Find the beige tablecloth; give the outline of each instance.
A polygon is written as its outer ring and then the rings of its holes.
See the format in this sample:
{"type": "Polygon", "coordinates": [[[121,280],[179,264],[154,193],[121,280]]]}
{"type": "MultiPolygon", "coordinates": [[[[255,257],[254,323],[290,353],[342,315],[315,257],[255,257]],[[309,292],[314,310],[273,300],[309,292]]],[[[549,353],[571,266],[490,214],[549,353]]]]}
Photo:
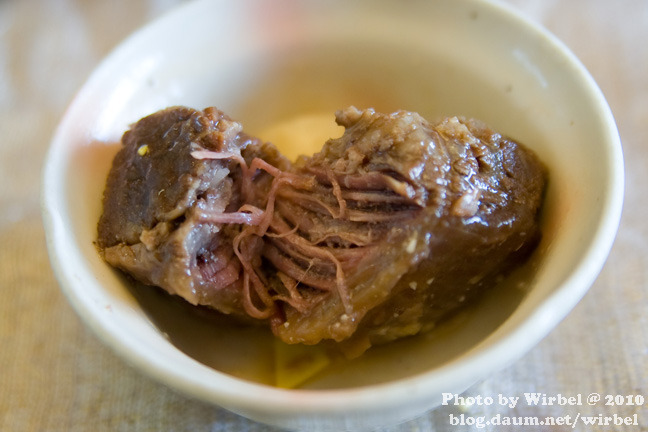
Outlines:
{"type": "MultiPolygon", "coordinates": [[[[42,161],[55,126],[76,91],[103,56],[133,30],[176,5],[178,0],[126,0],[104,1],[78,0],[0,0],[0,292],[0,431],[267,431],[272,429],[175,392],[134,371],[89,332],[62,296],[49,266],[39,208],[39,184],[42,161]]],[[[641,395],[648,400],[648,244],[647,203],[648,165],[648,2],[627,0],[507,0],[559,36],[587,66],[605,94],[617,119],[624,147],[627,180],[625,206],[620,231],[606,266],[585,298],[547,338],[516,363],[471,388],[464,396],[520,396],[528,392],[540,392],[549,396],[582,394],[641,395]]],[[[648,406],[624,406],[520,406],[513,409],[499,406],[443,407],[388,431],[457,431],[486,429],[452,424],[452,416],[538,416],[615,415],[634,418],[639,425],[580,427],[576,430],[648,430],[648,406]]],[[[520,426],[520,430],[541,430],[536,427],[520,426]]]]}

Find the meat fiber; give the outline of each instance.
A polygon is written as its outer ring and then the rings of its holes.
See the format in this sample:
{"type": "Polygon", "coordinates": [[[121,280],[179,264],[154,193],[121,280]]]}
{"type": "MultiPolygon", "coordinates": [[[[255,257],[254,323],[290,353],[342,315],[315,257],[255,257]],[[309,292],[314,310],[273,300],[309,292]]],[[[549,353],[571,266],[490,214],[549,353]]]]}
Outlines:
{"type": "Polygon", "coordinates": [[[285,342],[311,344],[332,340],[354,356],[370,346],[419,333],[494,284],[499,277],[525,261],[541,237],[538,219],[546,182],[546,170],[531,151],[474,120],[450,117],[432,125],[416,113],[403,111],[387,114],[351,107],[336,113],[336,121],[346,129],[342,137],[327,141],[320,152],[290,164],[273,146],[244,134],[241,125],[214,108],[201,111],[176,106],[144,118],[123,136],[123,147],[114,160],[104,195],[104,212],[99,223],[98,243],[106,261],[148,284],[161,287],[195,304],[207,305],[223,313],[264,322],[285,342]]]}

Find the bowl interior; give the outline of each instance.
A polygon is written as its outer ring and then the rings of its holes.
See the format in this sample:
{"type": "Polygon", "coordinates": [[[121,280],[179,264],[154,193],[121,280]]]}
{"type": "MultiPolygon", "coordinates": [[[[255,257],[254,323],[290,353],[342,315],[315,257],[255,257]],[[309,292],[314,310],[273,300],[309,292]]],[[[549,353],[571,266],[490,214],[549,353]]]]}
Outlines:
{"type": "MultiPolygon", "coordinates": [[[[54,137],[45,172],[44,193],[45,218],[52,261],[66,295],[86,321],[118,352],[163,380],[199,396],[223,403],[223,382],[230,386],[225,404],[236,405],[237,394],[242,402],[249,383],[231,378],[238,373],[217,362],[223,347],[209,345],[209,324],[191,317],[181,322],[168,316],[182,311],[153,295],[131,287],[101,260],[93,245],[105,179],[122,133],[136,120],[163,107],[180,104],[200,108],[215,105],[243,123],[246,131],[264,137],[263,132],[307,115],[317,120],[313,130],[323,142],[331,131],[322,126],[322,118],[332,124],[335,110],[351,105],[386,111],[401,109],[416,111],[431,120],[448,114],[475,117],[535,150],[551,171],[543,224],[546,234],[531,265],[485,298],[483,304],[468,311],[437,332],[384,347],[322,375],[309,385],[313,388],[336,388],[364,386],[411,378],[432,386],[427,392],[442,391],[431,383],[458,365],[469,367],[464,378],[437,382],[456,386],[443,391],[462,391],[467,385],[522,355],[564,317],[586,291],[606,257],[618,222],[622,186],[620,154],[615,126],[604,99],[585,70],[557,40],[498,5],[479,1],[347,2],[285,2],[279,8],[274,1],[250,2],[192,2],[133,35],[104,61],[77,96],[54,137]],[[479,356],[485,361],[477,371],[474,363],[479,356]],[[227,371],[221,375],[205,364],[227,371]]],[[[289,140],[274,143],[291,154],[312,151],[289,140]]],[[[250,373],[247,380],[267,383],[263,367],[250,373]]]]}

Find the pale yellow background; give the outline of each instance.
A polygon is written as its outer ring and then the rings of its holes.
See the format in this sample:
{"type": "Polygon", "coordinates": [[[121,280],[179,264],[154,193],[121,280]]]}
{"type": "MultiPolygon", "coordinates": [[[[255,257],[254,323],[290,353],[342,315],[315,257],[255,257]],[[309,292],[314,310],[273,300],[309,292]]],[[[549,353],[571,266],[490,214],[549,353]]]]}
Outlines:
{"type": "MultiPolygon", "coordinates": [[[[40,217],[39,198],[41,167],[50,137],[71,98],[103,56],[132,31],[181,2],[173,0],[117,0],[113,1],[53,0],[0,0],[0,431],[264,431],[275,430],[186,397],[139,374],[108,350],[85,328],[62,295],[50,269],[40,217]]],[[[542,392],[550,396],[584,394],[642,394],[648,400],[648,201],[648,0],[507,0],[533,19],[545,25],[568,45],[589,69],[608,99],[619,126],[626,162],[626,198],[620,231],[607,264],[591,290],[570,315],[544,341],[516,363],[471,388],[465,396],[521,396],[526,392],[542,392]]],[[[527,407],[512,409],[497,407],[443,407],[414,421],[385,431],[462,431],[470,428],[449,426],[449,414],[518,416],[609,415],[636,416],[641,426],[616,427],[619,431],[648,430],[648,405],[613,407],[527,407]]],[[[612,430],[604,427],[586,430],[612,430]]]]}

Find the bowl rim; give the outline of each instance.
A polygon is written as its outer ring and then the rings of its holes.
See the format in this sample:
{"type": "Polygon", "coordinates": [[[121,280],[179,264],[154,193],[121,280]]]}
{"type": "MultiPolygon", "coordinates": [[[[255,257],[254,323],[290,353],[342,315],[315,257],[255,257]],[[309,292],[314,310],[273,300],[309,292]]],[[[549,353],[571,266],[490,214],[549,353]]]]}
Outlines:
{"type": "Polygon", "coordinates": [[[588,290],[602,268],[612,247],[621,218],[624,188],[623,157],[619,135],[613,115],[601,90],[580,60],[553,34],[509,5],[496,0],[465,0],[470,4],[478,4],[504,16],[506,20],[524,27],[536,37],[544,39],[578,73],[596,106],[597,113],[606,133],[607,168],[611,176],[601,204],[604,209],[587,249],[576,268],[553,293],[534,308],[533,313],[521,320],[520,324],[486,347],[482,346],[430,371],[394,381],[363,387],[325,390],[281,389],[236,378],[214,370],[178,352],[195,363],[195,369],[177,369],[143,349],[137,339],[112,322],[94,312],[95,303],[73,287],[78,283],[67,263],[62,245],[68,242],[59,201],[55,197],[64,196],[62,174],[58,169],[63,162],[56,149],[64,145],[66,127],[73,113],[82,102],[83,95],[95,87],[108,71],[112,59],[125,54],[130,41],[153,31],[178,13],[187,13],[209,1],[200,0],[181,5],[141,28],[126,39],[102,61],[79,91],[67,110],[56,130],[46,157],[41,183],[41,206],[51,264],[62,290],[75,310],[100,339],[136,368],[157,380],[196,397],[236,411],[253,409],[278,414],[329,414],[386,409],[407,399],[432,397],[428,389],[451,388],[458,376],[465,377],[466,388],[483,376],[474,371],[485,368],[493,372],[515,361],[537,344],[560,321],[564,318],[588,290]],[[516,347],[514,356],[510,355],[512,346],[516,347]],[[212,378],[205,381],[204,374],[209,374],[212,378]],[[54,187],[57,194],[47,194],[54,187]]]}

